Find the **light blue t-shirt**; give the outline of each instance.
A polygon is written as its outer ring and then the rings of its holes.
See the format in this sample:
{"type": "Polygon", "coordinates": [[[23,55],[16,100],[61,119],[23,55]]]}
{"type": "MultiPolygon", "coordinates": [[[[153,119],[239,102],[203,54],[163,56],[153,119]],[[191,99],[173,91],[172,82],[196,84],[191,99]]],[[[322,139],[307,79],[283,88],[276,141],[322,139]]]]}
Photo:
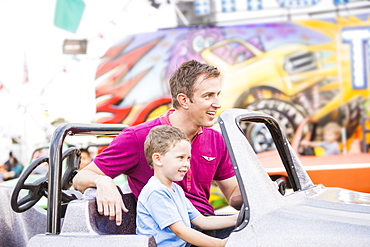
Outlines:
{"type": "Polygon", "coordinates": [[[153,235],[158,246],[185,246],[187,243],[180,238],[170,230],[169,226],[179,221],[183,221],[186,226],[191,227],[190,221],[199,215],[199,212],[186,197],[181,187],[174,183],[172,183],[172,190],[170,190],[166,187],[155,177],[151,177],[146,185],[145,185],[138,198],[137,209],[137,215],[136,220],[137,226],[136,233],[143,235],[153,235]]]}
{"type": "Polygon", "coordinates": [[[331,155],[340,154],[340,150],[339,143],[337,142],[327,143],[329,142],[323,141],[319,143],[319,147],[320,146],[324,148],[324,154],[327,155],[331,155]]]}

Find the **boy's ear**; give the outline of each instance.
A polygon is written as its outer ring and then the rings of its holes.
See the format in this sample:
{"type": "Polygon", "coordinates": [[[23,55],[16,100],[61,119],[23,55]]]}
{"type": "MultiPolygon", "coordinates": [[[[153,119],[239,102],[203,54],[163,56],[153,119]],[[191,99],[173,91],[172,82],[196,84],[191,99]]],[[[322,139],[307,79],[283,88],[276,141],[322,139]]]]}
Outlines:
{"type": "Polygon", "coordinates": [[[161,155],[158,153],[153,153],[152,157],[153,163],[153,165],[162,166],[161,159],[161,155]]]}
{"type": "Polygon", "coordinates": [[[183,93],[179,93],[177,96],[177,99],[181,107],[185,109],[188,109],[189,98],[183,93]]]}

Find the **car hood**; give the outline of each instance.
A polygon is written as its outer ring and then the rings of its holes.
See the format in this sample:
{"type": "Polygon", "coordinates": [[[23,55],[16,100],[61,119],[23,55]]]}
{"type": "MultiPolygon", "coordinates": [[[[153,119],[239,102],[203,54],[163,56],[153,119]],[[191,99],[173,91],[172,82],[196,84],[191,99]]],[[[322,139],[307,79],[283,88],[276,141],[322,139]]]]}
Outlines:
{"type": "Polygon", "coordinates": [[[310,200],[314,198],[317,204],[325,204],[336,205],[336,206],[340,205],[341,208],[346,209],[351,209],[357,211],[357,210],[367,212],[370,216],[370,194],[366,193],[358,192],[340,188],[331,188],[333,187],[328,188],[322,185],[318,185],[313,188],[304,192],[310,200]]]}

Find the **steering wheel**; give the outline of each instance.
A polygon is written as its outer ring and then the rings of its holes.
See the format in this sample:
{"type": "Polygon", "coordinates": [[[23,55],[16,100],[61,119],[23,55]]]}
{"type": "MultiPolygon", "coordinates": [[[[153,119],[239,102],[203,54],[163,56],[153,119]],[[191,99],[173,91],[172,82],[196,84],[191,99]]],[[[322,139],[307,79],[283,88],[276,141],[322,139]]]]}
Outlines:
{"type": "Polygon", "coordinates": [[[12,194],[11,201],[11,205],[12,209],[16,212],[23,212],[27,210],[36,204],[40,199],[43,195],[47,197],[47,190],[48,184],[47,180],[48,178],[47,174],[43,177],[31,183],[25,183],[25,182],[34,169],[44,162],[49,162],[49,158],[46,156],[42,156],[35,160],[22,172],[14,189],[12,194]],[[24,197],[18,201],[19,194],[22,189],[28,190],[28,194],[24,197]]]}
{"type": "Polygon", "coordinates": [[[63,152],[63,161],[66,157],[67,159],[67,167],[64,173],[62,178],[62,182],[61,186],[62,190],[68,190],[72,185],[72,180],[77,173],[79,168],[81,156],[81,150],[76,147],[72,147],[67,149],[67,150],[63,152]]]}
{"type": "MultiPolygon", "coordinates": [[[[26,181],[33,171],[41,164],[45,162],[49,163],[49,158],[46,156],[42,156],[32,162],[24,171],[19,178],[17,183],[13,191],[11,199],[11,206],[14,211],[20,213],[26,211],[35,205],[41,198],[43,196],[48,197],[48,174],[41,178],[31,183],[26,183],[26,181]],[[18,200],[19,194],[21,190],[28,190],[28,194],[25,196],[18,200]]],[[[66,150],[63,154],[63,160],[68,157],[67,163],[67,167],[66,171],[63,176],[62,183],[62,189],[65,188],[67,189],[71,186],[71,182],[74,176],[77,172],[80,160],[80,153],[79,148],[73,147],[66,150]],[[75,157],[77,153],[77,158],[75,157]]],[[[69,195],[62,191],[62,203],[66,203],[78,198],[74,195],[69,195]]]]}

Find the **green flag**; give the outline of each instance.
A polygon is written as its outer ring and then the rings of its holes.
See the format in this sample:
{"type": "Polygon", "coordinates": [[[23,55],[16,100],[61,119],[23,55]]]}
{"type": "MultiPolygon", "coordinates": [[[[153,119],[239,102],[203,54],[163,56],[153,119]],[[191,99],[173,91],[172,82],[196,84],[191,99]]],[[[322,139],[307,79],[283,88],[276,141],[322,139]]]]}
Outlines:
{"type": "Polygon", "coordinates": [[[55,13],[54,20],[54,24],[55,26],[60,28],[71,32],[74,33],[77,31],[79,25],[85,8],[85,4],[83,0],[57,0],[56,3],[55,13]]]}

